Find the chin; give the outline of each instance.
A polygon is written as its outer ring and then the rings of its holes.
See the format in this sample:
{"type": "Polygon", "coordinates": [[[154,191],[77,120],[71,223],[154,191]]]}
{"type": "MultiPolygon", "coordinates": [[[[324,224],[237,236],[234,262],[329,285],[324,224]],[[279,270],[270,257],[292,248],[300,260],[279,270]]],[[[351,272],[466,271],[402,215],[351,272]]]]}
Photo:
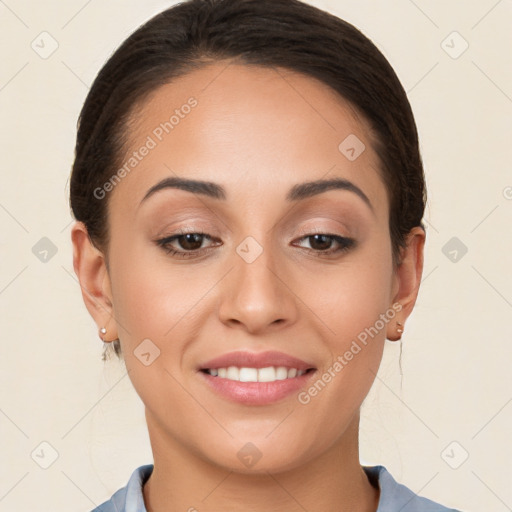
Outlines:
{"type": "MultiPolygon", "coordinates": [[[[214,453],[210,450],[202,453],[208,462],[239,474],[264,475],[285,472],[295,469],[308,461],[309,457],[304,444],[299,442],[287,446],[282,439],[277,436],[272,440],[261,433],[260,436],[252,441],[242,441],[235,439],[227,445],[214,453]]],[[[218,448],[222,446],[221,442],[214,445],[218,448]]]]}

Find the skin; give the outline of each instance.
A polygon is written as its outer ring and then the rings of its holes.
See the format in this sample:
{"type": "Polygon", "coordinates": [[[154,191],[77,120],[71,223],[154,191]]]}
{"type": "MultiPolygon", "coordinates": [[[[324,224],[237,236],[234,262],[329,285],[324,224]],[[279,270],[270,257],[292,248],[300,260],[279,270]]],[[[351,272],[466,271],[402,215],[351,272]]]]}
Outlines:
{"type": "MultiPolygon", "coordinates": [[[[389,199],[379,171],[379,160],[372,148],[370,128],[347,103],[320,81],[288,71],[216,62],[155,90],[134,113],[126,155],[139,148],[155,128],[193,95],[199,104],[108,194],[111,238],[107,256],[90,244],[85,226],[77,221],[72,228],[75,267],[86,306],[99,327],[107,327],[106,341],[119,337],[129,377],[145,408],[155,467],[143,491],[148,512],[173,510],[228,511],[243,510],[318,511],[376,511],[379,497],[360,466],[358,455],[359,409],[372,384],[380,363],[385,339],[398,340],[396,320],[404,324],[416,301],[423,265],[424,232],[420,227],[412,229],[398,268],[393,266],[389,228],[389,199]],[[320,376],[349,348],[353,340],[396,303],[403,305],[401,311],[306,405],[299,403],[296,393],[271,405],[255,406],[232,403],[208,388],[197,375],[199,363],[228,352],[278,350],[313,363],[320,376]],[[285,199],[289,189],[297,183],[335,177],[347,178],[369,197],[373,210],[351,190],[331,190],[292,204],[285,199]],[[225,201],[167,187],[140,204],[147,190],[169,175],[212,181],[226,187],[225,201]],[[203,253],[184,260],[169,254],[154,241],[175,234],[179,227],[210,234],[196,245],[203,253]],[[339,247],[334,239],[316,243],[307,234],[317,232],[355,238],[356,245],[346,251],[324,256],[320,252],[339,247]],[[366,144],[366,151],[350,162],[337,147],[351,133],[366,144]],[[133,352],[146,337],[160,349],[160,356],[146,367],[133,352]],[[235,250],[250,235],[264,250],[254,262],[248,264],[235,250]],[[252,468],[245,467],[236,454],[250,441],[263,456],[252,468]]],[[[191,247],[183,238],[171,244],[182,253],[191,247]]]]}

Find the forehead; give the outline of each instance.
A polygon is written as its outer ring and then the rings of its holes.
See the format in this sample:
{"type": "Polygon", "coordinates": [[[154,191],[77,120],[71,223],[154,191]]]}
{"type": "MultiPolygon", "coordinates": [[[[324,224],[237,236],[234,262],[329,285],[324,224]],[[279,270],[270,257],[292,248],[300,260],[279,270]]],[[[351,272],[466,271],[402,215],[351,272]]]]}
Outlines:
{"type": "Polygon", "coordinates": [[[281,193],[297,183],[324,178],[341,177],[349,180],[364,190],[374,204],[385,203],[386,192],[379,171],[379,160],[372,148],[369,127],[353,108],[327,85],[311,77],[280,68],[241,65],[225,61],[213,63],[159,87],[146,96],[133,113],[128,128],[128,142],[122,159],[126,175],[115,188],[110,199],[115,209],[137,207],[148,189],[158,181],[167,177],[176,176],[212,181],[221,184],[245,202],[281,193]]]}

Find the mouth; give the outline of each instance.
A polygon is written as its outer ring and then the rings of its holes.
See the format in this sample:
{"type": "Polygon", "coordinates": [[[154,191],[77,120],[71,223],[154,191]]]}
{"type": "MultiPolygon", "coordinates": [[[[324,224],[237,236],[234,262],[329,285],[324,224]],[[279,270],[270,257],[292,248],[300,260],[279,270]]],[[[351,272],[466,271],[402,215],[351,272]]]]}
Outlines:
{"type": "Polygon", "coordinates": [[[240,351],[226,354],[206,362],[198,368],[198,373],[206,384],[218,395],[225,399],[247,405],[265,405],[281,400],[293,394],[299,392],[301,388],[305,387],[317,370],[315,366],[307,362],[280,352],[273,351],[258,353],[240,351]]]}

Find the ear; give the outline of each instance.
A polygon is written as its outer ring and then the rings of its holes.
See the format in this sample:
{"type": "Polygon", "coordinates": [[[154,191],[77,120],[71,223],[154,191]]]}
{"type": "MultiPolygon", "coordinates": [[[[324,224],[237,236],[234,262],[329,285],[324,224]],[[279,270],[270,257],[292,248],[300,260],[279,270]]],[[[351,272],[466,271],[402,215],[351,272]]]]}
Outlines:
{"type": "Polygon", "coordinates": [[[116,323],[113,317],[113,305],[110,278],[103,253],[94,246],[90,240],[86,226],[81,222],[75,222],[71,231],[71,236],[73,247],[73,267],[79,281],[84,302],[89,312],[95,321],[99,329],[105,327],[107,332],[105,341],[113,340],[118,337],[116,323]]]}
{"type": "Polygon", "coordinates": [[[406,237],[406,247],[402,248],[399,265],[395,271],[392,295],[392,304],[398,303],[402,306],[399,312],[396,314],[396,322],[390,322],[387,331],[387,338],[392,341],[396,341],[400,339],[400,333],[397,333],[396,323],[399,322],[404,325],[406,320],[412,311],[418,295],[423,270],[424,256],[424,247],[426,235],[424,229],[418,226],[412,229],[406,237]]]}

